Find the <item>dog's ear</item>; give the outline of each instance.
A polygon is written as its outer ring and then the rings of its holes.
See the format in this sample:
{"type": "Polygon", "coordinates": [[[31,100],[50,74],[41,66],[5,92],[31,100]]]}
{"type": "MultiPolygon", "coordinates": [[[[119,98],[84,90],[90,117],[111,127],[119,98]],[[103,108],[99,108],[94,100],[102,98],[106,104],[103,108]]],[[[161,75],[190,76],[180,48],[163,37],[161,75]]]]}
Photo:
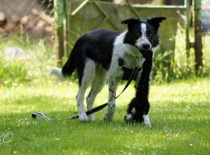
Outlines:
{"type": "Polygon", "coordinates": [[[166,17],[155,17],[153,18],[147,19],[147,22],[152,25],[155,29],[157,31],[159,27],[161,22],[164,20],[166,20],[166,17]]]}
{"type": "Polygon", "coordinates": [[[128,30],[131,30],[134,25],[138,24],[140,20],[137,18],[131,18],[124,20],[120,23],[123,24],[127,24],[128,28],[128,30]]]}

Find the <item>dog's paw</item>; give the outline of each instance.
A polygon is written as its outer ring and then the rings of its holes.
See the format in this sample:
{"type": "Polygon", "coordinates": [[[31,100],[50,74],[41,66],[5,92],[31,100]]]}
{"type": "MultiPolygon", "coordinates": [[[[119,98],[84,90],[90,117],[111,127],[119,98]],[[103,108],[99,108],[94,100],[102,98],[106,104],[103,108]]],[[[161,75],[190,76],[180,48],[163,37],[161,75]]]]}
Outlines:
{"type": "Polygon", "coordinates": [[[95,117],[94,114],[92,114],[89,116],[91,121],[95,121],[95,117]]]}
{"type": "Polygon", "coordinates": [[[144,123],[146,126],[151,127],[152,127],[151,122],[150,124],[149,116],[147,115],[143,115],[144,123]]]}
{"type": "Polygon", "coordinates": [[[80,113],[79,116],[79,120],[81,121],[85,121],[83,122],[88,121],[88,117],[87,117],[86,113],[80,113]]]}
{"type": "Polygon", "coordinates": [[[145,122],[144,120],[144,124],[150,128],[152,127],[151,123],[145,122]]]}
{"type": "Polygon", "coordinates": [[[127,123],[133,123],[134,122],[133,117],[133,115],[131,114],[126,114],[124,117],[124,121],[127,123]]]}
{"type": "Polygon", "coordinates": [[[113,121],[114,120],[114,116],[115,115],[111,114],[106,113],[104,117],[104,121],[107,122],[113,121]]]}
{"type": "Polygon", "coordinates": [[[108,110],[105,115],[104,118],[105,121],[113,121],[114,119],[115,108],[108,108],[108,110]]]}

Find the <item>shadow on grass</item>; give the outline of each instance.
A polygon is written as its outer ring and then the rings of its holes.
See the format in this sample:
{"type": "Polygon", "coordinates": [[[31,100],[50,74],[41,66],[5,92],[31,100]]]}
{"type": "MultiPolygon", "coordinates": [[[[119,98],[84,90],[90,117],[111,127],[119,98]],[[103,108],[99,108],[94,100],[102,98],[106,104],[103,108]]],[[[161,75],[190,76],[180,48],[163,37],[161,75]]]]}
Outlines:
{"type": "MultiPolygon", "coordinates": [[[[54,123],[63,122],[66,124],[92,124],[105,126],[109,125],[119,127],[130,127],[135,128],[138,130],[142,128],[147,129],[155,131],[156,130],[161,132],[168,129],[172,130],[176,130],[184,132],[188,132],[190,129],[198,127],[207,126],[210,119],[210,115],[204,115],[198,111],[191,111],[185,112],[181,111],[177,111],[174,109],[169,110],[169,111],[164,108],[155,109],[155,106],[150,112],[150,119],[152,124],[152,128],[150,129],[142,123],[136,123],[126,124],[123,119],[124,117],[126,106],[124,105],[119,106],[115,114],[115,120],[112,122],[105,122],[103,119],[104,115],[106,112],[106,108],[96,113],[95,112],[96,121],[81,122],[79,119],[71,120],[65,120],[65,119],[77,114],[77,110],[76,106],[70,105],[64,105],[64,109],[60,104],[57,108],[63,110],[56,110],[56,106],[52,109],[53,105],[47,106],[43,106],[38,105],[34,107],[30,111],[30,107],[33,103],[29,100],[25,102],[24,107],[21,111],[15,112],[15,111],[7,113],[0,114],[1,119],[0,128],[4,130],[8,128],[12,128],[12,126],[16,126],[22,122],[25,124],[24,122],[36,122],[37,124],[41,122],[44,123],[54,123]],[[31,115],[34,112],[42,112],[48,117],[52,118],[52,121],[47,121],[39,117],[35,119],[32,118],[31,115]],[[27,112],[24,111],[25,106],[27,112]],[[36,107],[41,107],[39,109],[36,107]]],[[[47,102],[46,95],[45,97],[44,97],[47,102]]],[[[38,104],[42,104],[41,102],[38,104]]]]}
{"type": "Polygon", "coordinates": [[[175,154],[184,152],[189,153],[201,153],[208,149],[209,130],[208,121],[210,116],[202,117],[202,115],[190,116],[186,113],[173,113],[173,110],[167,112],[165,108],[151,110],[150,116],[153,127],[151,128],[146,127],[143,123],[139,124],[126,124],[123,120],[126,106],[122,105],[123,106],[118,106],[118,110],[116,111],[115,120],[112,122],[104,122],[103,118],[106,108],[96,114],[96,121],[82,122],[78,120],[64,121],[64,119],[76,114],[77,113],[75,109],[63,110],[46,110],[45,115],[55,119],[51,121],[46,121],[40,118],[34,120],[31,117],[32,111],[5,114],[0,116],[1,117],[0,128],[0,134],[5,135],[8,133],[12,133],[12,137],[2,151],[2,153],[14,153],[14,151],[18,151],[20,153],[27,153],[35,151],[42,154],[49,153],[55,154],[61,151],[61,154],[69,153],[82,154],[80,153],[92,154],[109,153],[126,154],[130,153],[134,154],[139,153],[145,154],[160,153],[168,153],[173,150],[175,154]],[[185,148],[189,146],[189,150],[185,148]],[[10,148],[10,152],[6,149],[10,148]],[[198,151],[197,148],[201,148],[198,151]]]}

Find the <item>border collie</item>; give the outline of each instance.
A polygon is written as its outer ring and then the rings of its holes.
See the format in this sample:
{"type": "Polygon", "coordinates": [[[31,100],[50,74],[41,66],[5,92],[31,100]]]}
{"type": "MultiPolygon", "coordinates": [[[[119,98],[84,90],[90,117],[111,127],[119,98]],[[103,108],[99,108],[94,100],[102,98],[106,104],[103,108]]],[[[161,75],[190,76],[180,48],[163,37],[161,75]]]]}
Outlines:
{"type": "MultiPolygon", "coordinates": [[[[104,29],[99,29],[88,32],[78,39],[67,61],[62,69],[55,67],[48,72],[48,75],[54,75],[63,80],[66,76],[70,76],[74,71],[76,69],[79,81],[79,89],[76,97],[79,116],[80,121],[87,121],[88,117],[86,114],[84,104],[84,96],[87,88],[92,83],[91,89],[86,98],[87,108],[88,110],[92,109],[96,96],[102,89],[108,78],[108,108],[105,116],[105,120],[112,121],[114,117],[114,113],[116,109],[116,94],[117,84],[119,80],[128,80],[133,69],[137,67],[139,70],[135,79],[136,83],[136,95],[131,101],[128,107],[126,116],[124,118],[126,122],[140,122],[144,121],[145,125],[150,125],[149,115],[148,117],[149,109],[149,104],[148,99],[150,78],[152,69],[152,58],[160,42],[158,34],[158,29],[162,21],[166,19],[165,17],[155,17],[146,20],[142,20],[134,18],[127,19],[121,22],[123,24],[127,24],[128,29],[122,33],[115,31],[104,29]]],[[[89,116],[91,120],[95,120],[94,113],[89,116]]]]}

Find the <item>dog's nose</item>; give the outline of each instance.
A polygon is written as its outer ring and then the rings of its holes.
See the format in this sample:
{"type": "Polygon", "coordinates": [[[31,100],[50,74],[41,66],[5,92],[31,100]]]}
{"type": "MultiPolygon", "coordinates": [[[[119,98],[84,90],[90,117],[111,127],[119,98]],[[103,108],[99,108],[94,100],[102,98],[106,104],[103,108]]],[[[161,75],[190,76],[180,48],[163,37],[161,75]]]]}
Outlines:
{"type": "Polygon", "coordinates": [[[143,43],[142,45],[143,49],[150,49],[150,44],[147,43],[143,43]]]}

